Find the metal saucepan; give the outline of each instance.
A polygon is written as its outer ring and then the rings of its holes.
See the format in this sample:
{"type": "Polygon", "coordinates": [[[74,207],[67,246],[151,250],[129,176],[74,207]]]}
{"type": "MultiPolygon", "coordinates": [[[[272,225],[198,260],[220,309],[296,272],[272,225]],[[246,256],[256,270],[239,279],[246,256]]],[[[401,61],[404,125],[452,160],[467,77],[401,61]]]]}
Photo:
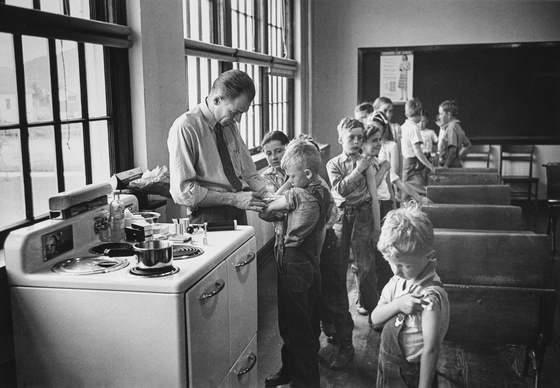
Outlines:
{"type": "Polygon", "coordinates": [[[142,269],[153,269],[171,267],[173,263],[173,243],[166,240],[152,240],[148,241],[140,242],[134,244],[134,250],[138,259],[138,267],[142,269]]]}

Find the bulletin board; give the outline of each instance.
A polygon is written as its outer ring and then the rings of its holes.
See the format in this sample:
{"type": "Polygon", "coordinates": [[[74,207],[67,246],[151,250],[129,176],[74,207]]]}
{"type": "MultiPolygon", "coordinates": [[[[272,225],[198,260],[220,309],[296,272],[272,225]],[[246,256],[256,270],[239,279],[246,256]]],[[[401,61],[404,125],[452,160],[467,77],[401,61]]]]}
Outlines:
{"type": "MultiPolygon", "coordinates": [[[[560,42],[540,42],[542,43],[427,46],[388,48],[358,48],[358,102],[371,101],[380,96],[381,84],[381,55],[385,52],[409,52],[413,54],[413,97],[420,99],[434,121],[440,103],[446,100],[456,100],[459,106],[459,118],[465,131],[473,143],[483,143],[500,144],[526,142],[534,144],[560,144],[560,42]]],[[[393,121],[402,124],[405,120],[403,105],[395,104],[393,121]]],[[[429,128],[438,129],[432,122],[429,128]]]]}

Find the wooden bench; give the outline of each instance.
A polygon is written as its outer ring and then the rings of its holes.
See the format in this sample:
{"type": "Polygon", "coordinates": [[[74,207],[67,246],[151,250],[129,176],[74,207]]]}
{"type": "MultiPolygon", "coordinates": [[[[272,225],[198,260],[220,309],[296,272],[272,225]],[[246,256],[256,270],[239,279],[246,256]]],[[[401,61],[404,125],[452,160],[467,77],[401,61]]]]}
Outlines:
{"type": "Polygon", "coordinates": [[[427,213],[429,218],[432,223],[434,228],[457,229],[482,230],[495,230],[518,231],[522,231],[522,211],[521,207],[513,206],[491,205],[453,204],[431,204],[422,206],[422,210],[427,213]]]}
{"type": "Polygon", "coordinates": [[[447,231],[435,230],[435,248],[438,260],[437,271],[444,283],[449,296],[451,308],[450,324],[445,340],[460,343],[526,345],[525,372],[530,353],[534,354],[536,376],[534,385],[538,387],[545,351],[551,340],[554,321],[555,299],[555,290],[551,288],[552,261],[549,251],[549,241],[546,235],[513,232],[509,233],[447,231]]]}
{"type": "Polygon", "coordinates": [[[450,168],[436,167],[434,172],[432,173],[439,174],[451,174],[460,173],[458,174],[465,173],[499,173],[498,169],[496,168],[486,168],[482,167],[478,168],[450,168]]]}
{"type": "Polygon", "coordinates": [[[439,185],[497,185],[501,184],[501,176],[497,173],[473,173],[465,172],[463,173],[439,174],[429,173],[427,182],[428,186],[439,185]]]}
{"type": "Polygon", "coordinates": [[[510,188],[506,185],[457,185],[445,186],[427,186],[426,191],[426,196],[435,203],[460,204],[479,204],[502,205],[511,205],[510,188]]]}

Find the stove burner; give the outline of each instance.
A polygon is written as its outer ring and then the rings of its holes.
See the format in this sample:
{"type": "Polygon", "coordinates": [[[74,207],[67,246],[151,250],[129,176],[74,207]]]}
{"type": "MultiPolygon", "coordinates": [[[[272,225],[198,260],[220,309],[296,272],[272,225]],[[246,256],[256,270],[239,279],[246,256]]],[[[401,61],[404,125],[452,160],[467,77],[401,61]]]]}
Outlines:
{"type": "Polygon", "coordinates": [[[74,258],[65,260],[53,266],[52,271],[64,275],[90,275],[111,272],[124,268],[129,265],[129,261],[118,258],[109,258],[101,256],[96,256],[92,257],[74,258]]]}
{"type": "Polygon", "coordinates": [[[168,267],[153,269],[145,269],[137,267],[132,268],[129,272],[134,275],[144,277],[160,277],[172,275],[179,272],[179,268],[174,266],[167,268],[168,267]]]}
{"type": "Polygon", "coordinates": [[[199,256],[205,252],[201,248],[190,245],[173,245],[173,259],[176,260],[187,259],[199,256]]]}
{"type": "Polygon", "coordinates": [[[133,250],[133,246],[131,244],[125,243],[118,243],[114,242],[112,243],[106,243],[95,246],[91,248],[90,248],[89,252],[91,253],[103,255],[107,249],[108,250],[114,249],[117,250],[133,250]]]}

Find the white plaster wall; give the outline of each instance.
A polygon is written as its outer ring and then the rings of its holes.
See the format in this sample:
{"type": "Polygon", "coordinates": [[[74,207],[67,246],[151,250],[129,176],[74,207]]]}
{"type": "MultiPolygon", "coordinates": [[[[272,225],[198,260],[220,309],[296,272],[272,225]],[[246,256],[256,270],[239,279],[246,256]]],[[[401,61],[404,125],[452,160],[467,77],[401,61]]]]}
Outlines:
{"type": "MultiPolygon", "coordinates": [[[[311,120],[313,136],[321,142],[331,144],[333,153],[340,149],[337,145],[336,125],[344,116],[351,116],[357,103],[358,67],[358,48],[369,47],[388,47],[491,43],[560,41],[560,1],[517,1],[425,0],[421,1],[403,0],[321,0],[312,2],[311,28],[312,74],[311,120]]],[[[538,146],[537,151],[537,166],[552,160],[560,160],[560,146],[538,146]]],[[[535,169],[541,179],[539,195],[542,199],[545,194],[544,170],[535,169]]]]}

